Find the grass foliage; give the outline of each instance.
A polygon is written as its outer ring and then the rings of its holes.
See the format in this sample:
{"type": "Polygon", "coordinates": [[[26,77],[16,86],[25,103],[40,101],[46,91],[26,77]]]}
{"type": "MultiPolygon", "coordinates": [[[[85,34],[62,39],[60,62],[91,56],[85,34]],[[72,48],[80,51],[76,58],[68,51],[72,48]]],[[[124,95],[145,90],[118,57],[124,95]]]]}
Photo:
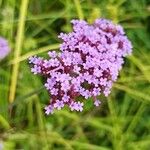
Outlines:
{"type": "Polygon", "coordinates": [[[0,62],[0,150],[2,146],[6,150],[63,150],[150,150],[150,59],[150,3],[146,0],[0,0],[0,35],[8,39],[12,49],[11,54],[4,60],[0,62]],[[47,92],[43,87],[44,79],[31,73],[27,58],[30,56],[37,54],[45,57],[48,50],[58,50],[60,41],[58,40],[57,36],[61,31],[68,32],[72,30],[70,20],[74,18],[86,19],[91,24],[95,18],[101,17],[108,18],[120,24],[124,27],[129,38],[132,42],[134,47],[132,56],[127,58],[118,80],[114,85],[110,96],[102,101],[102,106],[95,109],[89,101],[86,106],[85,111],[81,113],[71,112],[66,109],[61,110],[50,116],[45,115],[43,109],[50,99],[47,92]]]}

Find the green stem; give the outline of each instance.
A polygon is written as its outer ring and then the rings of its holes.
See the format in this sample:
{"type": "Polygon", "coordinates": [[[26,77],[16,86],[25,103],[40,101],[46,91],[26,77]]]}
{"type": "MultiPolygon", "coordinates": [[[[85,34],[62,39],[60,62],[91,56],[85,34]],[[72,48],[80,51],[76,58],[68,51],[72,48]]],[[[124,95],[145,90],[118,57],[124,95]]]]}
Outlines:
{"type": "MultiPolygon", "coordinates": [[[[16,40],[16,44],[14,53],[14,57],[15,59],[19,59],[20,56],[23,43],[24,35],[25,19],[26,17],[28,4],[29,0],[22,0],[21,6],[20,9],[20,14],[18,26],[17,36],[16,40]]],[[[12,71],[12,75],[10,88],[9,101],[11,104],[14,100],[16,91],[17,81],[19,70],[19,63],[17,63],[13,65],[12,71]]]]}
{"type": "Polygon", "coordinates": [[[80,3],[80,1],[78,0],[74,0],[75,5],[78,15],[79,19],[83,20],[84,18],[84,17],[80,3]]]}

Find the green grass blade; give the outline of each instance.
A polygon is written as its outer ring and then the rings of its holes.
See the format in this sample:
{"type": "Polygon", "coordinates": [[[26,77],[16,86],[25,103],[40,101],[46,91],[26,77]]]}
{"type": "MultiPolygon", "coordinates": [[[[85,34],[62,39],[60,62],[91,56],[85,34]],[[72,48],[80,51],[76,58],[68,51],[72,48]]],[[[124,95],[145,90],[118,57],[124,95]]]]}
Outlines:
{"type": "MultiPolygon", "coordinates": [[[[20,9],[20,17],[18,25],[18,28],[16,41],[16,45],[14,53],[14,58],[18,59],[20,56],[23,42],[24,36],[25,20],[27,13],[28,4],[29,0],[22,0],[21,6],[20,9]]],[[[11,104],[14,100],[16,91],[17,81],[19,70],[19,63],[15,64],[13,66],[12,72],[11,83],[10,88],[9,101],[11,104]]]]}

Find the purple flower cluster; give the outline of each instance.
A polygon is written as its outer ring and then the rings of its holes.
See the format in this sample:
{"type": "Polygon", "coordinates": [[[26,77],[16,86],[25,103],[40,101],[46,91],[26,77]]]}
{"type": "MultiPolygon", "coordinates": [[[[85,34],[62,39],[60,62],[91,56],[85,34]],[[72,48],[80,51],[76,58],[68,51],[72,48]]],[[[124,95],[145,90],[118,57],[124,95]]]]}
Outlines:
{"type": "Polygon", "coordinates": [[[0,60],[4,58],[9,54],[10,50],[10,48],[8,44],[7,40],[1,37],[0,38],[0,60]]]}
{"type": "Polygon", "coordinates": [[[47,78],[45,85],[46,89],[49,91],[51,98],[50,104],[45,108],[47,114],[52,114],[55,109],[61,110],[66,104],[70,109],[72,111],[82,111],[84,103],[87,99],[92,97],[95,106],[99,106],[101,102],[96,97],[101,94],[107,97],[110,93],[112,86],[113,82],[116,81],[119,71],[122,67],[124,57],[132,53],[132,47],[131,43],[128,39],[124,32],[122,26],[113,24],[111,21],[104,19],[98,19],[90,26],[86,21],[80,20],[72,20],[71,22],[73,25],[73,32],[67,34],[62,32],[58,37],[64,41],[60,46],[61,53],[57,53],[53,51],[48,53],[50,59],[46,59],[40,58],[35,56],[30,58],[30,62],[33,66],[31,70],[34,74],[41,74],[47,78]],[[82,97],[82,102],[80,100],[82,97]]]}

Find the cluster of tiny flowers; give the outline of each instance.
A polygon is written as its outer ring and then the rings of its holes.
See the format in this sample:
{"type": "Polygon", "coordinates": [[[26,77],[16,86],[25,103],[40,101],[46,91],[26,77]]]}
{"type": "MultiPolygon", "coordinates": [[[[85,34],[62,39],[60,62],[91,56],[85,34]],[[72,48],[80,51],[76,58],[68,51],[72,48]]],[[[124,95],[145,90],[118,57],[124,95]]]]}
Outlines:
{"type": "Polygon", "coordinates": [[[132,47],[131,43],[128,39],[124,32],[122,26],[113,24],[111,21],[104,19],[98,19],[90,26],[86,21],[80,20],[72,20],[71,22],[73,25],[73,32],[67,34],[62,32],[58,37],[64,42],[60,46],[60,50],[59,54],[54,51],[49,52],[48,54],[50,58],[46,59],[40,58],[35,56],[30,58],[29,61],[32,65],[31,71],[35,74],[41,74],[47,78],[45,85],[46,89],[49,91],[51,99],[49,105],[45,109],[47,114],[52,114],[54,111],[54,109],[61,109],[67,105],[71,111],[82,111],[84,103],[88,98],[92,98],[94,106],[99,106],[101,102],[96,98],[101,94],[107,97],[110,93],[112,86],[113,82],[116,81],[119,71],[122,67],[123,62],[123,58],[128,55],[132,53],[132,47]]]}
{"type": "Polygon", "coordinates": [[[10,50],[10,48],[8,44],[7,40],[1,37],[0,38],[0,60],[4,58],[9,54],[10,50]]]}

